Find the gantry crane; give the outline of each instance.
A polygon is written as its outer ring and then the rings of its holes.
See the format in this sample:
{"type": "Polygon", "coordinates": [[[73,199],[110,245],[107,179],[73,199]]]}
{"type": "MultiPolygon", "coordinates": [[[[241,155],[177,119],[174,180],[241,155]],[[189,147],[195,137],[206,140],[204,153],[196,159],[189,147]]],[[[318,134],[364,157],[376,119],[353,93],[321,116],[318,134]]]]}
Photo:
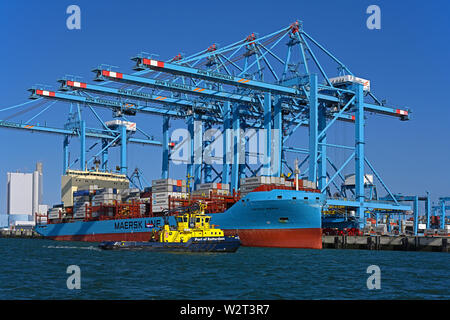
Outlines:
{"type": "MultiPolygon", "coordinates": [[[[314,182],[322,192],[331,195],[333,187],[340,196],[328,199],[328,205],[352,207],[356,212],[362,224],[367,213],[375,209],[407,211],[412,207],[400,203],[389,189],[366,156],[365,149],[365,117],[369,114],[378,114],[407,121],[411,111],[403,107],[389,106],[374,95],[368,80],[357,77],[337,58],[304,30],[301,22],[297,21],[277,31],[261,37],[253,33],[234,43],[223,47],[214,44],[190,56],[178,55],[166,61],[156,60],[144,54],[137,54],[133,59],[135,72],[131,73],[102,66],[94,69],[95,81],[104,84],[93,84],[67,79],[60,79],[60,90],[51,91],[36,87],[31,89],[31,98],[63,101],[96,108],[107,108],[119,115],[146,114],[163,117],[162,166],[162,178],[168,178],[169,157],[183,142],[173,145],[169,138],[169,127],[171,119],[184,119],[191,139],[188,143],[187,175],[195,178],[193,184],[218,181],[231,184],[231,188],[237,190],[242,177],[256,175],[279,176],[286,171],[293,172],[286,155],[290,152],[303,157],[301,164],[303,177],[314,182]],[[391,198],[384,201],[371,201],[365,197],[364,181],[367,166],[391,198]],[[344,145],[327,142],[330,130],[338,122],[354,125],[354,144],[344,145]],[[222,163],[206,163],[203,153],[217,140],[204,138],[204,132],[213,129],[222,134],[223,154],[214,157],[223,159],[222,163]],[[355,175],[355,186],[353,199],[345,198],[336,180],[343,179],[343,171],[352,161],[355,175]],[[244,132],[250,129],[260,130],[264,134],[258,137],[268,142],[263,150],[256,154],[249,149],[252,137],[244,132]],[[292,137],[302,126],[307,128],[308,143],[306,147],[300,147],[292,137]],[[331,148],[348,153],[344,162],[338,164],[327,151],[331,148]],[[268,161],[256,164],[251,162],[252,157],[261,156],[262,152],[268,161]],[[319,63],[317,50],[329,60],[326,64],[319,63]],[[334,64],[335,71],[326,70],[325,65],[334,64]]],[[[126,128],[118,126],[122,146],[126,145],[126,128]]],[[[86,133],[81,126],[79,131],[83,137],[86,133]]],[[[126,165],[122,164],[122,172],[126,172],[126,165]]],[[[121,153],[126,159],[126,149],[121,153]]]]}

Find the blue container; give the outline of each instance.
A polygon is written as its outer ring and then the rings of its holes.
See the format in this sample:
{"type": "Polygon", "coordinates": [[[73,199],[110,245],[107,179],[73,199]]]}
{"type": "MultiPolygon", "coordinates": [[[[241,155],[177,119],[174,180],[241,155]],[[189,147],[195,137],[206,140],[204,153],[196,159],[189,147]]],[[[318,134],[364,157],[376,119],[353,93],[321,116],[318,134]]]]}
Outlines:
{"type": "Polygon", "coordinates": [[[74,197],[79,196],[88,196],[90,194],[89,191],[90,190],[79,190],[73,193],[73,195],[74,197]]]}

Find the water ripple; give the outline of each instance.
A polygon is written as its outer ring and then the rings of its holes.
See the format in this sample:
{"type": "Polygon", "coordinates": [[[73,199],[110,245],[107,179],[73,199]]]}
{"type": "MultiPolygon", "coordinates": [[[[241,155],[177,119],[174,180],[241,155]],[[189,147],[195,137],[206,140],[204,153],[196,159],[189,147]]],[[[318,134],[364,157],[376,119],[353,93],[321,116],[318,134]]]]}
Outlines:
{"type": "Polygon", "coordinates": [[[448,268],[450,260],[448,254],[440,253],[348,250],[317,250],[258,248],[240,248],[235,254],[209,254],[101,251],[96,243],[60,242],[37,239],[0,239],[0,299],[217,299],[432,299],[450,299],[448,288],[450,284],[448,268]],[[69,276],[66,272],[69,265],[79,265],[81,272],[81,290],[68,290],[66,283],[69,276]],[[367,267],[374,264],[381,268],[381,290],[369,290],[366,284],[368,276],[367,267]]]}

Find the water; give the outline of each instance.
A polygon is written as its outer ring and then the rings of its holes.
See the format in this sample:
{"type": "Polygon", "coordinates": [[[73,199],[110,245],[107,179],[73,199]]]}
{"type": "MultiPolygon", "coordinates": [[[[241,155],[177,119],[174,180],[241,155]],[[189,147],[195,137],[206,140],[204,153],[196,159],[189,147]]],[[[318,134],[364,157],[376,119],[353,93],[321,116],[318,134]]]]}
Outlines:
{"type": "Polygon", "coordinates": [[[0,299],[289,299],[449,299],[449,270],[450,256],[444,253],[349,250],[324,250],[257,248],[242,247],[234,254],[207,253],[164,253],[129,251],[100,251],[96,243],[76,242],[61,242],[37,239],[0,239],[0,299]],[[371,290],[367,289],[367,268],[371,265],[378,265],[381,270],[381,290],[371,290]],[[81,272],[81,290],[68,290],[66,282],[70,274],[66,273],[68,265],[79,265],[81,272]]]}

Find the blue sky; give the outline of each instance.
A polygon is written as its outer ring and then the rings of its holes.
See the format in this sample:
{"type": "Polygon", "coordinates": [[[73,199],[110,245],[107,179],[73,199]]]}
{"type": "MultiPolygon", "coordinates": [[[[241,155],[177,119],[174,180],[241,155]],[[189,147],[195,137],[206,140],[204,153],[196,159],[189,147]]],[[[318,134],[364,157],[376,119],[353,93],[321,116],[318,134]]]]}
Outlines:
{"type": "MultiPolygon", "coordinates": [[[[264,35],[280,29],[298,19],[302,20],[306,31],[329,49],[357,75],[371,80],[373,90],[378,97],[386,99],[388,104],[412,109],[411,121],[405,122],[385,117],[368,115],[366,135],[366,151],[369,159],[392,190],[406,194],[422,194],[429,191],[434,198],[450,194],[450,158],[449,137],[450,107],[447,96],[449,88],[449,29],[448,14],[450,7],[449,1],[362,1],[358,0],[336,1],[166,1],[33,1],[0,2],[0,34],[2,41],[0,91],[2,98],[0,109],[27,101],[29,95],[26,90],[35,84],[47,84],[57,88],[56,80],[66,74],[82,76],[83,81],[89,82],[93,79],[92,68],[102,63],[116,66],[131,73],[132,62],[128,59],[140,51],[158,54],[160,60],[166,60],[181,52],[189,55],[216,43],[227,45],[255,32],[264,35]],[[67,30],[66,25],[66,7],[76,3],[81,9],[81,30],[67,30]],[[366,7],[376,3],[381,9],[381,30],[369,30],[366,26],[366,7]]],[[[6,211],[6,171],[32,171],[36,161],[44,161],[44,201],[49,204],[58,203],[62,165],[62,136],[0,129],[2,156],[0,160],[0,212],[6,211]]],[[[159,178],[161,163],[159,149],[150,147],[132,146],[129,151],[129,168],[141,167],[149,180],[159,178]]],[[[66,119],[63,112],[56,107],[34,121],[56,124],[62,127],[66,119]]],[[[161,119],[149,117],[140,127],[161,139],[161,119]]],[[[20,119],[26,120],[34,114],[30,112],[20,119]]],[[[74,140],[73,146],[76,152],[78,143],[74,140]]],[[[184,172],[178,168],[174,172],[184,172]]]]}

